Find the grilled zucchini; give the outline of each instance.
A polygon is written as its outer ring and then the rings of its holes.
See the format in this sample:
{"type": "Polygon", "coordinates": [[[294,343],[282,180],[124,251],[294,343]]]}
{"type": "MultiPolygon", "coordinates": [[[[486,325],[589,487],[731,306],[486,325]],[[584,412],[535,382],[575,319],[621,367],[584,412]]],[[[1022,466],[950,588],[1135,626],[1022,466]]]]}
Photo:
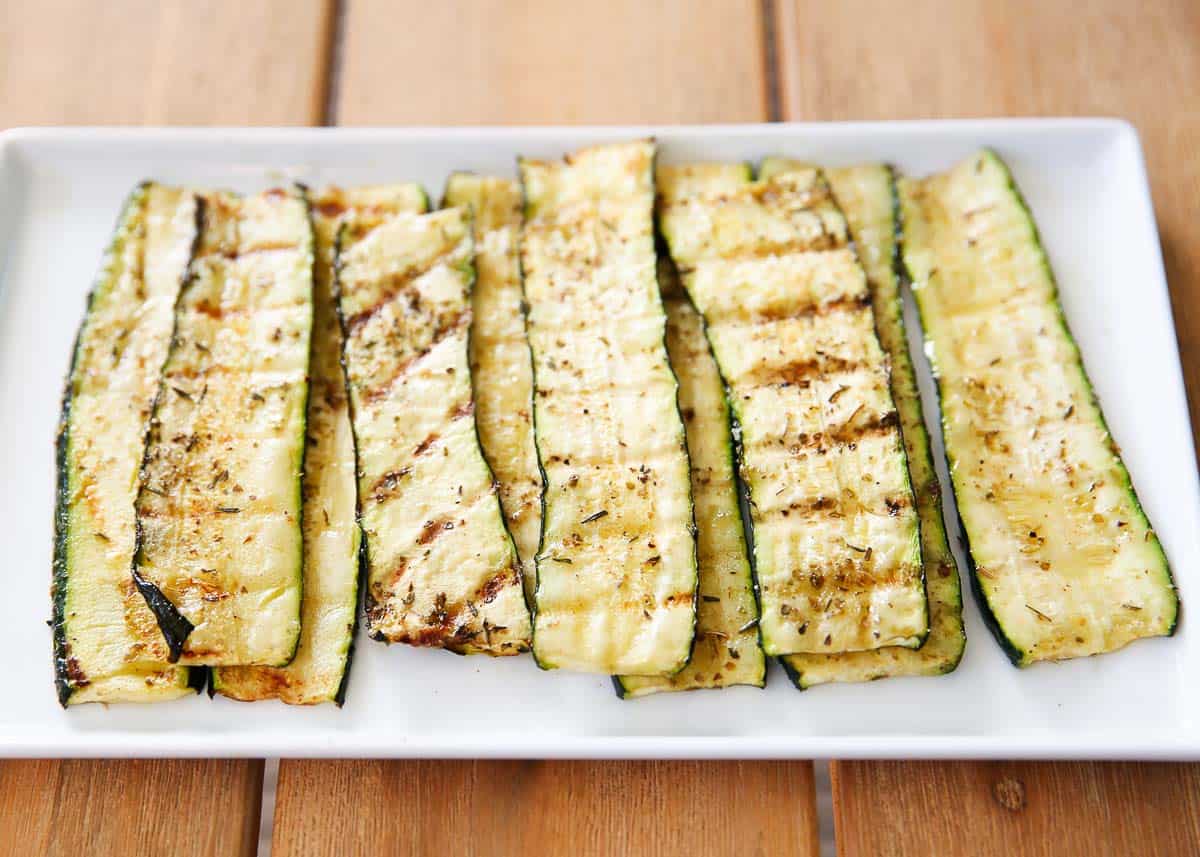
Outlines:
{"type": "Polygon", "coordinates": [[[735,460],[731,422],[724,387],[704,333],[702,320],[678,286],[676,273],[668,260],[660,260],[659,275],[667,317],[667,344],[671,363],[679,382],[679,405],[684,418],[691,465],[691,479],[698,535],[699,598],[695,644],[689,665],[670,677],[619,676],[615,681],[618,694],[627,699],[662,692],[746,685],[764,687],[766,661],[758,641],[757,622],[758,612],[735,480],[735,460]]]}
{"type": "Polygon", "coordinates": [[[667,675],[679,671],[689,660],[695,626],[696,554],[688,456],[674,377],[666,352],[664,311],[656,280],[653,223],[653,142],[638,142],[585,149],[562,162],[520,161],[526,208],[521,254],[528,311],[527,330],[534,366],[534,422],[539,461],[545,475],[542,540],[537,562],[536,610],[533,647],[539,666],[612,674],[667,675]]]}
{"type": "Polygon", "coordinates": [[[317,262],[314,272],[314,310],[307,423],[308,442],[303,480],[304,585],[301,603],[301,634],[295,657],[286,667],[249,666],[223,667],[213,670],[212,687],[218,693],[243,701],[277,698],[289,704],[342,703],[348,677],[356,622],[362,534],[357,521],[357,490],[353,439],[341,360],[342,338],[333,291],[333,262],[335,237],[343,216],[384,216],[401,211],[423,211],[427,205],[424,192],[417,184],[349,189],[329,188],[309,198],[313,209],[317,262]]]}
{"type": "Polygon", "coordinates": [[[919,647],[928,631],[918,523],[884,355],[876,335],[866,279],[851,246],[846,223],[818,170],[795,171],[753,183],[746,166],[698,165],[664,168],[659,173],[662,229],[689,295],[705,319],[709,340],[731,396],[731,408],[741,430],[741,471],[748,488],[761,607],[760,632],[767,654],[856,652],[888,646],[919,647]]]}
{"type": "Polygon", "coordinates": [[[540,539],[542,479],[538,466],[532,420],[532,365],[525,335],[519,253],[522,206],[520,186],[516,181],[459,173],[449,178],[443,205],[467,207],[473,211],[476,242],[476,280],[472,294],[473,319],[470,334],[470,362],[476,402],[476,422],[483,451],[499,483],[501,505],[521,563],[527,603],[532,605],[536,573],[535,557],[540,539]]]}
{"type": "MultiPolygon", "coordinates": [[[[878,337],[891,366],[891,389],[899,417],[920,525],[922,554],[930,614],[930,634],[919,650],[891,647],[864,652],[825,655],[789,655],[781,662],[799,688],[830,682],[858,682],[893,676],[938,675],[952,671],[960,661],[965,644],[960,587],[957,566],[947,540],[938,483],[903,319],[899,274],[898,208],[893,171],[880,163],[825,171],[836,200],[845,216],[868,281],[878,337]]],[[[782,159],[769,159],[762,164],[763,179],[805,166],[782,159]]]]}
{"type": "Polygon", "coordinates": [[[313,291],[314,241],[307,202],[300,188],[243,197],[221,192],[206,194],[200,242],[176,309],[175,333],[155,403],[135,507],[139,537],[133,570],[135,582],[158,619],[173,661],[194,665],[285,664],[292,659],[299,638],[302,564],[301,495],[313,291]]]}
{"type": "Polygon", "coordinates": [[[342,227],[337,250],[337,291],[344,338],[344,356],[357,454],[361,516],[367,551],[366,615],[369,634],[375,639],[444,648],[461,653],[514,654],[528,649],[531,622],[524,600],[519,563],[501,511],[494,478],[481,451],[476,432],[468,354],[473,247],[469,217],[464,209],[450,208],[426,215],[400,214],[379,222],[353,218],[342,227]]]}
{"type": "Polygon", "coordinates": [[[57,448],[58,472],[53,596],[56,686],[60,703],[161,701],[194,692],[193,678],[203,684],[203,672],[166,664],[168,653],[152,614],[134,586],[129,571],[135,544],[134,496],[152,405],[171,339],[174,306],[196,241],[198,210],[196,197],[184,191],[148,183],[138,187],[127,200],[89,300],[66,385],[57,448]]]}
{"type": "Polygon", "coordinates": [[[1058,301],[1056,285],[1030,213],[1003,162],[994,152],[982,151],[943,174],[900,184],[905,235],[902,249],[925,331],[926,347],[939,388],[945,445],[959,512],[971,556],[972,582],[982,609],[998,641],[1017,666],[1113,651],[1138,638],[1172,634],[1179,606],[1165,554],[1140,505],[1105,421],[1058,301]]]}

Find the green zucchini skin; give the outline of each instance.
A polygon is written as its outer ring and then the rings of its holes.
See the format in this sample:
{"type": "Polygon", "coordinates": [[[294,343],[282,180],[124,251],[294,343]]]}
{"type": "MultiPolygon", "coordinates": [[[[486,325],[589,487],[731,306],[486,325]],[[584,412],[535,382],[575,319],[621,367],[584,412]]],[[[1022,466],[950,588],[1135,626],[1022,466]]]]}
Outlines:
{"type": "Polygon", "coordinates": [[[160,625],[172,662],[210,666],[257,664],[279,666],[291,661],[299,641],[303,558],[301,476],[304,464],[312,315],[313,230],[305,190],[296,185],[245,198],[221,191],[206,194],[200,241],[176,305],[175,332],[156,398],[136,497],[137,541],[132,573],[160,625]]]}
{"type": "Polygon", "coordinates": [[[200,210],[195,196],[187,192],[147,182],[137,186],[126,201],[87,302],[64,389],[56,449],[57,476],[52,598],[56,695],[63,706],[89,702],[146,702],[166,700],[192,693],[204,674],[166,664],[168,652],[159,637],[153,616],[126,575],[136,535],[129,485],[134,481],[160,371],[171,336],[171,312],[196,242],[200,210]],[[77,614],[87,620],[78,628],[73,620],[77,614]]]}
{"type": "MultiPolygon", "coordinates": [[[[895,171],[884,164],[866,164],[824,171],[835,196],[848,222],[857,252],[867,274],[878,335],[891,366],[891,388],[899,415],[920,526],[922,554],[930,613],[930,634],[921,648],[914,650],[894,647],[865,652],[828,655],[794,655],[781,658],[782,664],[798,690],[829,682],[853,682],[908,675],[935,676],[952,672],[961,660],[966,641],[962,618],[962,602],[957,566],[946,536],[940,492],[904,323],[901,296],[902,263],[900,257],[901,225],[895,171]]],[[[762,164],[763,178],[807,167],[802,163],[772,157],[762,164]]]]}
{"type": "Polygon", "coordinates": [[[943,174],[899,183],[904,223],[903,259],[916,299],[940,403],[947,458],[958,507],[972,587],[989,630],[1016,667],[1116,650],[1139,638],[1173,634],[1180,608],[1167,558],[1144,513],[1108,428],[1063,313],[1054,278],[1031,212],[1006,165],[994,151],[984,149],[943,174]],[[1016,431],[1016,417],[1006,417],[999,431],[983,428],[997,419],[985,410],[1015,404],[1036,422],[1021,439],[1022,458],[1009,456],[1004,431],[1016,431]],[[995,264],[982,262],[987,251],[1014,268],[1002,281],[995,264]],[[973,367],[971,349],[1001,353],[994,359],[973,367]],[[1008,375],[1013,357],[1029,363],[1019,382],[1008,375]],[[1004,318],[1005,301],[1027,299],[1013,320],[1004,318]],[[1003,344],[990,339],[988,325],[1005,320],[1003,344]],[[1053,457],[1043,449],[1043,437],[1062,432],[1053,457]],[[1026,462],[1042,467],[1043,479],[1027,473],[1026,462]],[[988,465],[1000,462],[1013,471],[989,473],[988,465]],[[1033,334],[1021,326],[1041,322],[1033,334]]]}
{"type": "Polygon", "coordinates": [[[468,355],[474,252],[468,211],[451,207],[427,215],[398,214],[377,222],[354,217],[340,228],[335,268],[339,315],[343,332],[343,360],[355,443],[362,524],[367,555],[366,617],[369,636],[377,640],[443,648],[459,654],[515,655],[528,649],[530,625],[515,548],[507,531],[493,478],[477,439],[468,355]]]}
{"type": "Polygon", "coordinates": [[[686,668],[670,677],[616,676],[613,681],[618,696],[628,699],[659,693],[745,685],[764,687],[767,663],[758,638],[758,607],[740,508],[731,417],[725,388],[708,344],[702,319],[679,285],[677,275],[666,256],[659,259],[659,280],[667,315],[667,347],[672,366],[679,381],[679,403],[687,435],[696,521],[699,580],[696,637],[691,658],[686,668]]]}
{"type": "Polygon", "coordinates": [[[664,168],[659,173],[660,223],[689,295],[700,310],[741,431],[740,470],[748,486],[755,573],[760,592],[762,641],[768,655],[874,650],[887,646],[919,647],[928,632],[928,612],[920,553],[920,531],[884,355],[876,334],[865,275],[850,245],[847,224],[819,170],[751,181],[745,165],[699,164],[664,168]]]}
{"type": "Polygon", "coordinates": [[[536,574],[536,557],[541,537],[541,508],[544,483],[538,465],[533,426],[533,393],[532,360],[525,332],[523,285],[521,281],[519,241],[523,217],[523,200],[520,184],[513,180],[457,172],[448,179],[442,205],[471,209],[476,245],[476,280],[472,292],[472,321],[469,337],[471,372],[476,408],[476,427],[486,460],[499,484],[501,506],[520,561],[527,604],[532,608],[536,574]]]}
{"type": "Polygon", "coordinates": [[[542,537],[538,556],[533,649],[539,666],[610,674],[671,675],[687,665],[695,635],[697,586],[695,530],[686,442],[678,405],[678,386],[666,354],[664,314],[655,273],[653,214],[654,143],[639,141],[582,149],[561,162],[519,161],[526,212],[521,257],[527,313],[526,328],[534,363],[534,425],[539,464],[545,476],[542,537]]]}
{"type": "Polygon", "coordinates": [[[342,340],[333,287],[334,246],[339,225],[346,219],[425,211],[428,198],[418,185],[405,184],[344,189],[333,186],[309,195],[316,240],[314,279],[314,316],[307,425],[308,440],[303,481],[304,590],[301,601],[301,635],[295,658],[284,667],[256,666],[219,667],[212,671],[213,691],[242,702],[276,698],[293,706],[344,702],[353,658],[360,579],[365,572],[362,532],[358,523],[358,503],[355,458],[344,372],[341,364],[342,340]]]}

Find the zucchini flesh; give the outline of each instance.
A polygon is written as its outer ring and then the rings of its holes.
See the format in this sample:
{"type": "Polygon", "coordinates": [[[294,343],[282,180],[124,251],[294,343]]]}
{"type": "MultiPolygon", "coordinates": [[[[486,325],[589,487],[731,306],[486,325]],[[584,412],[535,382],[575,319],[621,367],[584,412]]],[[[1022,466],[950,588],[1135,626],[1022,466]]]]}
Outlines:
{"type": "Polygon", "coordinates": [[[309,197],[313,213],[317,263],[314,272],[314,309],[307,422],[308,443],[303,479],[304,584],[301,602],[301,635],[294,659],[285,667],[251,666],[223,667],[213,670],[212,685],[217,693],[243,701],[277,698],[289,704],[342,703],[350,666],[356,621],[362,536],[357,519],[357,489],[353,438],[341,360],[342,336],[333,289],[334,243],[342,217],[386,216],[401,211],[424,211],[426,196],[417,184],[350,189],[330,188],[309,197]]]}
{"type": "Polygon", "coordinates": [[[919,647],[929,630],[917,520],[884,354],[877,339],[865,275],[850,245],[847,225],[818,170],[808,169],[753,183],[745,165],[693,165],[659,170],[662,230],[691,299],[705,319],[710,344],[731,395],[731,408],[741,430],[741,472],[748,489],[761,608],[760,633],[767,655],[871,650],[886,646],[919,647]]]}
{"type": "Polygon", "coordinates": [[[63,706],[89,702],[149,702],[176,698],[195,691],[192,670],[166,663],[168,653],[151,612],[128,574],[135,546],[134,494],[152,406],[172,334],[174,305],[194,246],[197,229],[197,200],[191,193],[147,182],[135,189],[126,202],[88,302],[66,386],[57,447],[58,468],[55,557],[53,590],[56,685],[63,706]]]}
{"type": "Polygon", "coordinates": [[[473,247],[469,217],[464,209],[452,208],[425,215],[399,214],[380,222],[352,219],[341,229],[337,253],[337,290],[344,337],[343,353],[357,453],[360,505],[367,555],[366,617],[369,635],[379,640],[445,648],[461,653],[511,655],[528,649],[530,626],[515,549],[505,526],[495,483],[477,440],[468,356],[473,247]]]}
{"type": "Polygon", "coordinates": [[[735,479],[733,437],[724,386],[705,337],[702,319],[681,291],[673,288],[674,270],[667,264],[658,269],[667,316],[667,342],[670,359],[679,383],[679,404],[684,419],[691,466],[691,479],[696,521],[699,582],[695,644],[689,665],[671,677],[621,676],[615,680],[618,694],[629,699],[659,692],[728,687],[738,685],[765,686],[766,660],[758,641],[757,622],[758,612],[735,479]]]}
{"type": "MultiPolygon", "coordinates": [[[[804,688],[828,682],[859,682],[894,676],[939,675],[953,671],[960,661],[965,644],[958,569],[946,536],[940,492],[903,319],[899,274],[898,208],[893,171],[880,163],[825,170],[826,177],[847,222],[868,281],[878,337],[891,366],[891,389],[898,413],[920,525],[922,555],[930,614],[930,634],[919,650],[891,647],[864,652],[784,656],[782,663],[797,686],[804,688]]],[[[768,159],[762,164],[761,177],[766,178],[805,166],[785,159],[768,159]]]]}
{"type": "Polygon", "coordinates": [[[524,322],[519,254],[522,202],[519,183],[509,180],[460,173],[450,176],[443,205],[469,208],[474,214],[476,279],[472,293],[473,320],[470,335],[470,359],[476,406],[476,422],[483,451],[498,481],[501,505],[521,563],[527,603],[532,605],[536,573],[535,559],[540,538],[542,481],[534,440],[532,417],[532,369],[524,322]]]}
{"type": "Polygon", "coordinates": [[[314,240],[307,202],[300,188],[270,190],[249,198],[221,192],[205,195],[200,243],[176,308],[175,333],[156,400],[135,507],[139,534],[133,577],[157,618],[174,660],[191,665],[285,664],[292,659],[299,637],[302,563],[301,494],[313,292],[314,240]]]}
{"type": "Polygon", "coordinates": [[[938,381],[945,446],[961,521],[970,551],[973,587],[994,635],[1017,666],[1112,651],[1138,638],[1172,634],[1179,605],[1165,554],[1140,505],[1105,421],[1059,304],[1055,282],[1031,216],[1005,164],[991,151],[982,151],[944,173],[918,181],[903,180],[900,187],[905,231],[903,253],[920,313],[933,372],[938,381]]]}
{"type": "Polygon", "coordinates": [[[534,654],[540,666],[610,674],[665,675],[679,671],[689,660],[695,628],[696,555],[688,457],[675,380],[665,348],[665,315],[656,280],[653,223],[653,143],[635,142],[586,149],[561,162],[520,161],[527,210],[521,251],[527,309],[527,332],[534,363],[535,439],[546,482],[535,600],[534,654]]]}

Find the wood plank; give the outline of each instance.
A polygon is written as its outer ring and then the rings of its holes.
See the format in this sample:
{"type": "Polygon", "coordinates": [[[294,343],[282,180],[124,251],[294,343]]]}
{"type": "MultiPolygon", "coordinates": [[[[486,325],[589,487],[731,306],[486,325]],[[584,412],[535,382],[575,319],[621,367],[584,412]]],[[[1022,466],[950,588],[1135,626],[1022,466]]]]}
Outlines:
{"type": "Polygon", "coordinates": [[[184,762],[161,760],[96,761],[90,760],[12,761],[0,764],[0,853],[72,857],[84,854],[143,854],[252,855],[256,852],[263,764],[224,760],[184,762]]]}
{"type": "MultiPolygon", "coordinates": [[[[698,122],[763,120],[767,114],[760,4],[754,0],[698,5],[684,0],[591,2],[452,0],[442,3],[356,1],[347,7],[337,115],[339,123],[504,124],[588,122],[698,122]],[[413,71],[437,67],[437,79],[413,71]]],[[[452,853],[509,855],[528,852],[643,854],[816,854],[817,828],[810,762],[737,764],[626,762],[329,762],[283,760],[280,767],[274,841],[275,855],[310,854],[339,849],[409,854],[452,853]]]]}
{"type": "Polygon", "coordinates": [[[348,7],[337,113],[338,124],[525,124],[758,121],[767,115],[760,7],[758,0],[736,0],[699,6],[689,0],[577,2],[554,0],[446,0],[437,4],[413,0],[357,0],[348,7]]]}
{"type": "Polygon", "coordinates": [[[1196,765],[1121,763],[926,762],[839,762],[832,767],[838,857],[869,857],[885,853],[894,857],[954,857],[980,854],[996,843],[1003,843],[1003,854],[1023,857],[1055,857],[1066,853],[1110,857],[1151,857],[1196,854],[1200,848],[1200,780],[1196,765]]]}
{"type": "Polygon", "coordinates": [[[213,124],[246,125],[314,124],[322,120],[335,0],[211,0],[207,2],[124,0],[118,3],[95,3],[84,0],[43,0],[35,4],[12,0],[0,1],[0,127],[36,124],[213,124]]]}
{"type": "MultiPolygon", "coordinates": [[[[43,0],[37,4],[5,0],[0,3],[0,128],[23,124],[307,124],[321,121],[332,31],[333,0],[274,0],[201,2],[138,0],[96,4],[87,0],[43,0]]],[[[247,855],[255,853],[263,771],[262,761],[159,761],[10,761],[0,763],[0,854],[13,842],[19,853],[43,854],[105,853],[247,855]]]]}
{"type": "Polygon", "coordinates": [[[293,761],[281,763],[274,827],[274,857],[348,852],[405,855],[451,854],[504,856],[530,853],[672,855],[817,855],[815,804],[811,764],[781,762],[496,762],[396,761],[344,762],[293,761]],[[321,808],[319,823],[314,823],[314,800],[321,808]]]}
{"type": "MultiPolygon", "coordinates": [[[[1185,0],[1135,6],[1115,0],[1085,4],[918,0],[901,4],[878,0],[852,0],[833,5],[815,0],[779,0],[777,30],[784,118],[818,120],[1013,115],[1111,115],[1129,118],[1139,127],[1146,151],[1194,424],[1200,433],[1200,229],[1192,211],[1200,190],[1200,111],[1183,106],[1176,97],[1180,82],[1200,78],[1200,5],[1185,0]],[[893,33],[896,37],[865,39],[861,22],[870,20],[872,33],[893,33]]],[[[1080,852],[1087,841],[1096,854],[1180,854],[1200,852],[1200,766],[1045,763],[893,763],[859,762],[832,765],[839,855],[971,854],[988,842],[1004,842],[1006,854],[1062,854],[1063,842],[1080,852]],[[1015,811],[1004,807],[1023,792],[1025,804],[1015,811]]],[[[992,645],[990,639],[976,639],[973,645],[992,645]]]]}

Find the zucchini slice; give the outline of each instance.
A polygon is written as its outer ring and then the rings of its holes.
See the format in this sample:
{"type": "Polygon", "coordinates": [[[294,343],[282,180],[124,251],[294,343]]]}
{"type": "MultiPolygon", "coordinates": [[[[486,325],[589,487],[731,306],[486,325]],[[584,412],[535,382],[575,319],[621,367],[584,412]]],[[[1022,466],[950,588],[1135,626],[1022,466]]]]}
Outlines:
{"type": "Polygon", "coordinates": [[[498,481],[501,505],[521,563],[527,603],[532,605],[536,573],[535,557],[541,534],[540,508],[543,485],[534,442],[532,418],[532,365],[525,333],[519,252],[522,205],[521,190],[517,181],[458,173],[449,178],[443,204],[473,210],[476,241],[476,280],[472,294],[473,319],[470,334],[470,359],[476,406],[476,422],[483,451],[498,481]]]}
{"type": "Polygon", "coordinates": [[[737,685],[765,686],[766,659],[759,644],[757,628],[758,611],[738,497],[732,429],[723,383],[705,337],[702,319],[678,286],[676,273],[667,260],[660,260],[659,275],[667,317],[667,343],[671,364],[679,381],[679,404],[684,419],[691,464],[691,479],[696,518],[699,580],[696,638],[691,660],[683,670],[670,677],[622,676],[615,678],[617,693],[626,699],[661,692],[725,687],[737,685]]]}
{"type": "Polygon", "coordinates": [[[514,654],[528,649],[530,626],[515,549],[505,526],[494,479],[477,441],[468,354],[473,247],[468,213],[453,207],[430,214],[399,214],[381,221],[352,218],[340,229],[335,270],[344,342],[343,353],[357,453],[360,504],[367,556],[366,616],[369,635],[379,640],[445,648],[459,653],[514,654]]]}
{"type": "Polygon", "coordinates": [[[66,386],[57,445],[58,472],[53,594],[56,688],[63,706],[89,702],[149,702],[175,698],[196,691],[192,678],[203,684],[203,672],[166,664],[167,651],[152,614],[128,574],[135,544],[134,496],[152,405],[172,335],[174,305],[196,241],[198,209],[194,194],[148,182],[136,188],[126,202],[88,302],[66,386]]]}
{"type": "Polygon", "coordinates": [[[135,506],[139,536],[133,571],[135,582],[156,615],[174,661],[194,665],[285,664],[292,659],[299,637],[302,563],[301,496],[313,289],[314,241],[307,200],[300,188],[270,190],[247,198],[220,191],[205,195],[200,243],[176,309],[175,334],[156,399],[135,506]]]}
{"type": "Polygon", "coordinates": [[[1056,284],[1031,215],[1004,162],[992,151],[981,151],[944,173],[918,181],[900,182],[904,227],[903,255],[919,309],[932,368],[938,382],[944,439],[958,508],[971,559],[972,583],[986,620],[1016,666],[1112,651],[1142,637],[1169,635],[1175,630],[1178,602],[1166,556],[1139,503],[1127,471],[1107,427],[1058,300],[1056,284]]]}
{"type": "Polygon", "coordinates": [[[745,165],[695,165],[660,169],[661,227],[689,295],[703,316],[715,357],[730,391],[732,411],[741,429],[741,471],[748,490],[761,609],[760,634],[767,655],[871,650],[885,646],[919,647],[929,631],[917,518],[884,355],[876,334],[866,277],[849,242],[847,225],[819,171],[808,169],[753,182],[745,165]]]}
{"type": "Polygon", "coordinates": [[[314,270],[314,310],[307,423],[308,444],[303,481],[304,586],[301,602],[301,634],[295,657],[286,667],[250,666],[224,667],[213,670],[212,687],[218,693],[242,701],[277,698],[289,704],[313,704],[331,701],[342,704],[348,678],[356,623],[362,534],[357,520],[357,486],[353,439],[341,360],[342,336],[333,289],[333,257],[337,230],[346,212],[353,216],[386,215],[402,211],[424,211],[428,203],[419,185],[402,185],[343,189],[332,187],[310,197],[316,241],[316,266],[314,270]]]}
{"type": "MultiPolygon", "coordinates": [[[[810,654],[785,656],[781,662],[799,688],[830,682],[859,682],[894,676],[940,675],[953,671],[960,661],[965,644],[958,569],[946,536],[940,492],[904,323],[899,276],[898,207],[893,170],[883,164],[869,164],[825,171],[825,176],[845,216],[868,282],[878,337],[891,366],[891,389],[898,413],[920,525],[922,554],[930,614],[930,634],[919,650],[891,647],[869,651],[828,655],[810,654]]],[[[768,159],[762,165],[761,176],[765,178],[806,167],[784,159],[768,159]]]]}
{"type": "Polygon", "coordinates": [[[669,675],[679,671],[689,660],[694,636],[697,571],[689,463],[677,391],[665,344],[665,315],[656,280],[653,217],[655,144],[644,141],[584,149],[563,162],[520,161],[526,205],[522,252],[528,337],[533,357],[536,444],[546,481],[535,599],[534,654],[540,666],[610,674],[669,675]]]}

